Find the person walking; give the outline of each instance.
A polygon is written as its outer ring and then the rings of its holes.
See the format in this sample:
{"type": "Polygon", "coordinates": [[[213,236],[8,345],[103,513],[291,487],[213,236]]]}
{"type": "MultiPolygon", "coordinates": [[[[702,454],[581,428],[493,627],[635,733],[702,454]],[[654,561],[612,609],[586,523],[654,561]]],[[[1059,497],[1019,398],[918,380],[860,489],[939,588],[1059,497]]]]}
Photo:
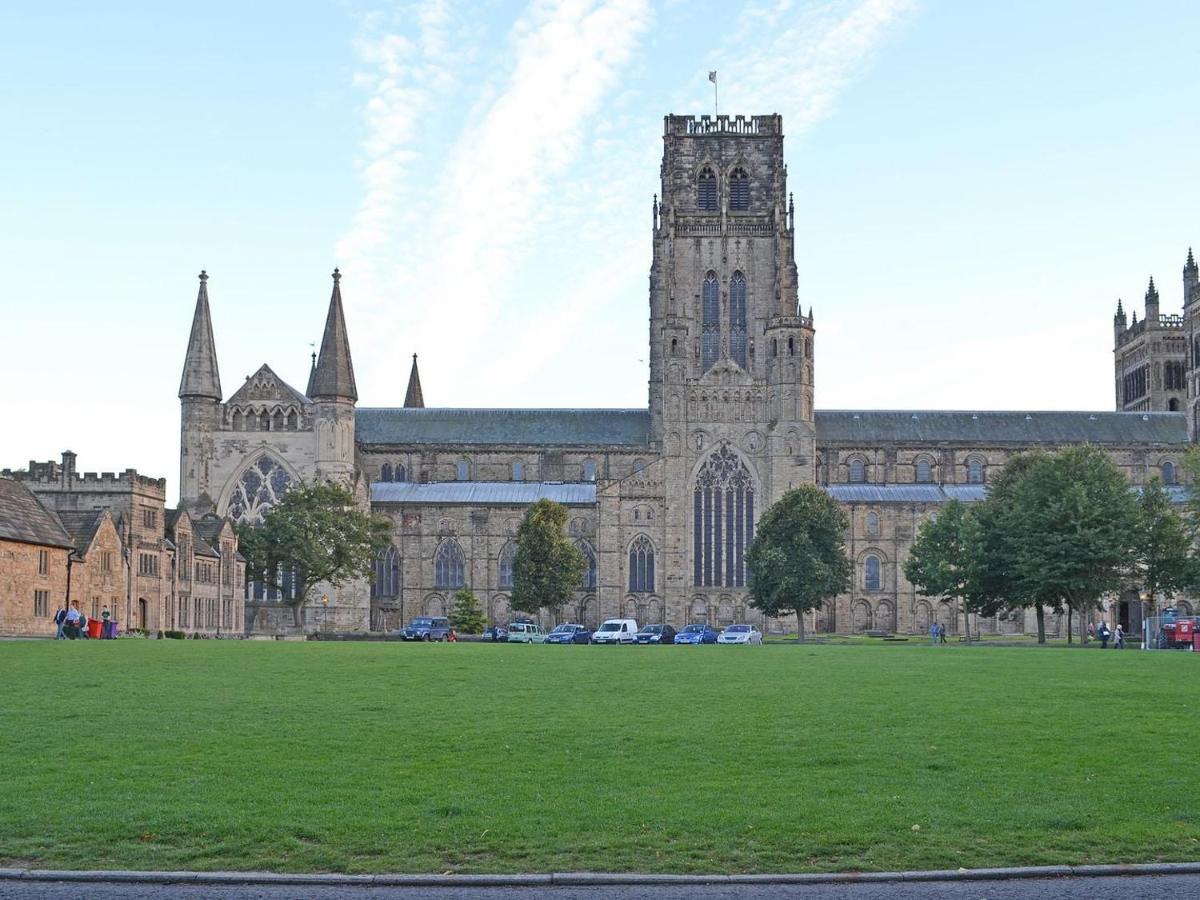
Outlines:
{"type": "Polygon", "coordinates": [[[1102,649],[1107,649],[1107,643],[1110,637],[1110,631],[1106,621],[1102,621],[1097,632],[1097,633],[1102,645],[1102,649]]]}
{"type": "Polygon", "coordinates": [[[1122,626],[1118,622],[1114,635],[1114,649],[1125,649],[1125,638],[1122,626]]]}
{"type": "Polygon", "coordinates": [[[86,640],[91,638],[88,632],[89,619],[86,614],[80,610],[78,623],[78,627],[80,639],[86,640]]]}
{"type": "Polygon", "coordinates": [[[65,629],[67,638],[74,640],[77,636],[80,613],[77,606],[77,602],[73,601],[66,614],[66,624],[65,629]]]}
{"type": "Polygon", "coordinates": [[[55,640],[63,640],[67,638],[64,631],[67,618],[67,610],[61,603],[54,616],[54,621],[56,628],[55,640]]]}
{"type": "Polygon", "coordinates": [[[930,632],[931,644],[935,645],[938,644],[938,632],[939,630],[936,622],[930,625],[930,632]]]}
{"type": "Polygon", "coordinates": [[[943,622],[938,625],[938,635],[940,644],[946,644],[946,627],[943,622]]]}
{"type": "Polygon", "coordinates": [[[101,619],[102,623],[101,636],[102,639],[112,639],[111,626],[111,614],[107,605],[102,606],[101,619]]]}

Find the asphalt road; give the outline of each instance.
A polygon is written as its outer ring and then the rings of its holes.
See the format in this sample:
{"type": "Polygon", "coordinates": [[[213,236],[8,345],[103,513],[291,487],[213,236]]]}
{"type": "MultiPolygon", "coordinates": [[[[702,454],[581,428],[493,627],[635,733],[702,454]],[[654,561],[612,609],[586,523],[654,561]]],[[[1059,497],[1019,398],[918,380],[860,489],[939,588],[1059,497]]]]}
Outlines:
{"type": "Polygon", "coordinates": [[[776,885],[692,886],[496,888],[414,888],[271,886],[159,885],[0,881],[0,900],[235,900],[418,900],[612,900],[935,900],[1074,900],[1194,900],[1200,896],[1200,875],[1151,876],[990,881],[781,886],[776,885]]]}

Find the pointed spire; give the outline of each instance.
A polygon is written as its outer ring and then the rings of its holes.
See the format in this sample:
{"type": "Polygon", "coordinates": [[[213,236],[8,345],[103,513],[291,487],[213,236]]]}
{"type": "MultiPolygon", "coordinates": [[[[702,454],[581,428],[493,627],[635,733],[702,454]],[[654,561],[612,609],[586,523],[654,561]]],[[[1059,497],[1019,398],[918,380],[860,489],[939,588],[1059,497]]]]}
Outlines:
{"type": "Polygon", "coordinates": [[[1138,321],[1136,310],[1132,312],[1131,327],[1137,325],[1138,321]]]}
{"type": "Polygon", "coordinates": [[[1186,267],[1191,268],[1195,268],[1196,264],[1193,257],[1193,252],[1191,247],[1189,247],[1188,252],[1186,263],[1186,267]]]}
{"type": "Polygon", "coordinates": [[[408,386],[404,404],[404,408],[424,408],[423,396],[418,369],[417,360],[417,354],[414,353],[408,386]]]}
{"type": "Polygon", "coordinates": [[[1123,304],[1121,298],[1119,298],[1115,317],[1119,319],[1125,319],[1125,313],[1123,309],[1123,304]]]}
{"type": "Polygon", "coordinates": [[[208,275],[203,270],[199,276],[200,285],[193,320],[178,396],[182,398],[189,397],[202,397],[220,401],[222,396],[207,290],[208,275]]]}
{"type": "Polygon", "coordinates": [[[311,362],[310,373],[308,379],[306,391],[306,396],[311,398],[314,387],[316,374],[317,356],[315,350],[311,355],[311,362]]]}
{"type": "Polygon", "coordinates": [[[340,290],[340,272],[336,267],[332,275],[334,283],[318,359],[312,374],[309,394],[311,398],[344,399],[358,401],[340,290]]]}
{"type": "Polygon", "coordinates": [[[1153,276],[1150,276],[1148,288],[1145,296],[1147,300],[1158,300],[1158,293],[1153,280],[1153,276]]]}

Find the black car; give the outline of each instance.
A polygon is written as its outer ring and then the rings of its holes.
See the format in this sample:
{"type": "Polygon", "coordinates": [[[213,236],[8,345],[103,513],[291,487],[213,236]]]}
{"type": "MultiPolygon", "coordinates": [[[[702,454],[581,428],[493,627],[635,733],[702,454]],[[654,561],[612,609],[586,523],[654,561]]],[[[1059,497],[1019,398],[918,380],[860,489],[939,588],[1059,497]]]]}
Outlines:
{"type": "Polygon", "coordinates": [[[498,642],[503,643],[507,641],[508,631],[505,627],[499,625],[490,627],[483,633],[482,638],[483,642],[498,642]]]}
{"type": "Polygon", "coordinates": [[[657,644],[672,645],[677,631],[671,626],[666,624],[655,624],[644,626],[635,636],[635,644],[657,644]]]}
{"type": "Polygon", "coordinates": [[[448,618],[444,617],[417,617],[401,632],[401,636],[404,641],[446,641],[451,630],[448,618]]]}

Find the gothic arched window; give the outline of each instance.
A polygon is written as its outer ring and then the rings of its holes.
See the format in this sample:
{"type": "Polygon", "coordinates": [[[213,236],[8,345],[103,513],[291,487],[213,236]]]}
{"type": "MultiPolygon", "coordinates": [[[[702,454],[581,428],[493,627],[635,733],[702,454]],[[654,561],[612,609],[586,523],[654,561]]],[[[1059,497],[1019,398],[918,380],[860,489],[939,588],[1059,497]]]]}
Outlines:
{"type": "Polygon", "coordinates": [[[853,458],[849,464],[849,481],[852,483],[866,483],[866,469],[865,462],[859,458],[853,458]]]}
{"type": "Polygon", "coordinates": [[[270,456],[263,454],[242,473],[230,497],[227,513],[235,522],[256,525],[261,523],[268,512],[276,505],[293,483],[291,477],[283,467],[270,456]]]}
{"type": "Polygon", "coordinates": [[[695,586],[716,587],[744,587],[746,580],[744,553],[753,538],[754,516],[754,487],[750,472],[741,458],[725,444],[712,453],[696,476],[694,492],[693,528],[694,580],[695,586]]]}
{"type": "Polygon", "coordinates": [[[406,471],[403,464],[397,463],[394,468],[392,481],[397,482],[406,482],[406,471]]]}
{"type": "Polygon", "coordinates": [[[392,466],[388,463],[384,463],[381,467],[380,480],[384,482],[388,482],[392,481],[392,466]]]}
{"type": "Polygon", "coordinates": [[[378,552],[373,565],[373,577],[371,587],[371,599],[393,599],[399,596],[400,590],[400,578],[399,555],[394,545],[388,547],[378,552]]]}
{"type": "Polygon", "coordinates": [[[640,534],[629,547],[629,591],[636,593],[652,593],[655,589],[655,553],[653,545],[648,537],[640,534]]]}
{"type": "Polygon", "coordinates": [[[498,586],[502,589],[511,589],[513,586],[513,561],[516,550],[516,546],[515,542],[509,541],[502,549],[500,553],[498,562],[499,568],[499,577],[498,586]]]}
{"type": "Polygon", "coordinates": [[[931,464],[928,459],[922,458],[917,461],[916,466],[915,479],[917,483],[929,483],[932,479],[931,464]]]}
{"type": "Polygon", "coordinates": [[[872,511],[867,513],[866,520],[866,534],[869,536],[878,536],[880,527],[878,514],[872,511]]]}
{"type": "Polygon", "coordinates": [[[459,460],[456,465],[456,477],[458,481],[465,481],[469,479],[469,463],[465,460],[459,460]]]}
{"type": "Polygon", "coordinates": [[[1173,462],[1165,461],[1160,465],[1161,478],[1164,485],[1174,485],[1176,482],[1176,471],[1173,462]]]}
{"type": "Polygon", "coordinates": [[[715,272],[708,271],[703,285],[702,302],[702,332],[703,346],[702,369],[707,372],[718,360],[720,345],[720,317],[719,284],[715,272]]]}
{"type": "Polygon", "coordinates": [[[589,482],[594,482],[596,479],[596,462],[589,460],[584,462],[583,467],[583,480],[589,482]]]}
{"type": "Polygon", "coordinates": [[[464,557],[461,549],[455,540],[450,539],[443,542],[436,551],[434,563],[435,574],[434,583],[435,587],[444,589],[464,587],[464,557]]]}
{"type": "Polygon", "coordinates": [[[864,590],[876,591],[881,589],[881,568],[879,556],[869,555],[864,560],[864,590]]]}
{"type": "Polygon", "coordinates": [[[747,369],[747,338],[746,281],[744,275],[739,271],[734,273],[730,283],[730,305],[729,309],[730,327],[730,355],[735,362],[744,369],[747,369]]]}
{"type": "Polygon", "coordinates": [[[518,461],[512,463],[512,481],[524,481],[524,471],[523,462],[518,461]]]}
{"type": "Polygon", "coordinates": [[[598,582],[597,561],[595,552],[588,542],[580,540],[576,544],[584,556],[586,563],[580,589],[585,590],[595,590],[598,582]]]}
{"type": "Polygon", "coordinates": [[[748,176],[744,169],[739,167],[730,174],[730,210],[743,211],[750,209],[750,196],[748,176]]]}
{"type": "Polygon", "coordinates": [[[717,182],[715,174],[711,169],[706,167],[699,174],[697,185],[697,207],[703,211],[716,211],[718,207],[717,182]]]}

